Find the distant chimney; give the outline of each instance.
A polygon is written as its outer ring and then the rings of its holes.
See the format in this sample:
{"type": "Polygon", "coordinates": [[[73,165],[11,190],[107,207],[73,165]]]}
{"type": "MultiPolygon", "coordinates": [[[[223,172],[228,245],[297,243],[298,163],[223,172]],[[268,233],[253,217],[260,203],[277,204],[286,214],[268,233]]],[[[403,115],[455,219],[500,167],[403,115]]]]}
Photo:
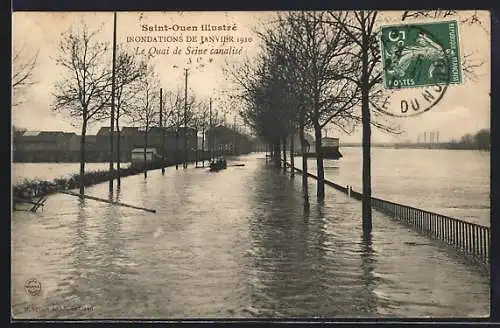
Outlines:
{"type": "Polygon", "coordinates": [[[426,143],[426,133],[425,131],[423,135],[424,143],[426,143]]]}
{"type": "Polygon", "coordinates": [[[418,134],[417,137],[417,143],[420,143],[420,134],[418,134]]]}
{"type": "Polygon", "coordinates": [[[439,143],[439,131],[436,131],[436,143],[439,143]]]}
{"type": "Polygon", "coordinates": [[[434,142],[434,132],[432,131],[430,132],[429,133],[429,142],[432,143],[434,142]]]}

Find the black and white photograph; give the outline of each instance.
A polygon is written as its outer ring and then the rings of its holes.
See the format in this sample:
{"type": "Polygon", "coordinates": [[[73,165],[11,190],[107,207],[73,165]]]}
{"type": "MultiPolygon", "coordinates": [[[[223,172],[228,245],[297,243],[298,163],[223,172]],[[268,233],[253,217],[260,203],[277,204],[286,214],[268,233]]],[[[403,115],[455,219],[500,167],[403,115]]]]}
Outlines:
{"type": "Polygon", "coordinates": [[[327,10],[291,11],[59,11],[16,11],[12,12],[11,141],[11,320],[62,320],[295,319],[370,319],[489,318],[491,243],[490,139],[491,17],[487,10],[327,10]]]}

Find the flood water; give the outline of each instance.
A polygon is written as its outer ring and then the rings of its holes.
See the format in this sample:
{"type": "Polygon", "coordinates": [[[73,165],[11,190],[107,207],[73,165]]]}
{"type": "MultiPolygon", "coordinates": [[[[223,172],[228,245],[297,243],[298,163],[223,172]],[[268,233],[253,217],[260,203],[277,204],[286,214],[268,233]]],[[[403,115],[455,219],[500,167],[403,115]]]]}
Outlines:
{"type": "MultiPolygon", "coordinates": [[[[482,151],[434,149],[406,149],[372,148],[372,196],[419,208],[486,226],[490,226],[490,152],[482,151]]],[[[357,191],[362,192],[362,147],[345,147],[340,149],[344,157],[337,161],[333,160],[324,160],[326,178],[343,186],[350,185],[357,191]]],[[[308,159],[308,170],[313,174],[316,170],[316,159],[308,159]]],[[[295,166],[301,168],[303,163],[299,157],[295,162],[295,166]]]]}
{"type": "Polygon", "coordinates": [[[361,203],[330,188],[326,188],[326,201],[318,204],[314,196],[314,181],[310,180],[311,208],[308,214],[302,210],[300,177],[293,179],[265,163],[264,153],[239,157],[236,163],[245,163],[243,167],[230,166],[225,170],[215,173],[191,167],[187,170],[168,168],[163,176],[160,170],[150,172],[147,180],[141,175],[124,178],[119,191],[109,195],[107,182],[86,189],[87,194],[104,198],[111,197],[124,203],[155,209],[156,214],[60,194],[49,196],[44,210],[36,213],[14,212],[12,219],[12,311],[15,318],[205,318],[356,317],[489,316],[490,279],[443,247],[374,211],[374,232],[370,241],[361,238],[361,203]],[[41,296],[30,296],[25,289],[25,281],[34,277],[42,284],[41,296]]]}

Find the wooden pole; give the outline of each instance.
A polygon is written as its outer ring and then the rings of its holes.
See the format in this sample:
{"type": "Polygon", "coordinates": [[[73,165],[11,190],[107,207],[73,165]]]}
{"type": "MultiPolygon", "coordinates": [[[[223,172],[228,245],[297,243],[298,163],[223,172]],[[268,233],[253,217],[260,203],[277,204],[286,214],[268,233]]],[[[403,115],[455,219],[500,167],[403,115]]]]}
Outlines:
{"type": "Polygon", "coordinates": [[[156,210],[140,207],[132,205],[126,204],[120,202],[112,201],[105,199],[87,195],[75,193],[70,191],[66,191],[60,190],[59,193],[61,193],[65,194],[82,198],[85,198],[98,201],[104,202],[109,204],[132,208],[142,210],[153,213],[156,213],[156,210]]]}
{"type": "Polygon", "coordinates": [[[114,134],[114,123],[115,117],[114,119],[115,109],[115,73],[116,51],[116,24],[117,16],[115,11],[114,14],[113,37],[112,63],[112,75],[111,96],[111,100],[110,135],[110,151],[109,174],[109,190],[111,191],[113,190],[114,170],[114,138],[113,140],[114,134]]]}
{"type": "Polygon", "coordinates": [[[165,130],[163,124],[163,109],[162,92],[162,88],[160,88],[160,124],[162,140],[162,152],[161,150],[162,158],[162,164],[161,171],[163,175],[165,172],[165,130]]]}
{"type": "Polygon", "coordinates": [[[208,138],[209,156],[209,161],[213,160],[212,159],[213,140],[213,136],[212,117],[212,98],[210,98],[209,105],[209,124],[210,138],[208,138]]]}
{"type": "Polygon", "coordinates": [[[185,68],[185,88],[184,109],[184,118],[183,116],[184,122],[184,158],[183,169],[187,168],[188,159],[187,140],[187,135],[188,137],[187,130],[187,92],[188,74],[188,70],[189,69],[185,68]]]}

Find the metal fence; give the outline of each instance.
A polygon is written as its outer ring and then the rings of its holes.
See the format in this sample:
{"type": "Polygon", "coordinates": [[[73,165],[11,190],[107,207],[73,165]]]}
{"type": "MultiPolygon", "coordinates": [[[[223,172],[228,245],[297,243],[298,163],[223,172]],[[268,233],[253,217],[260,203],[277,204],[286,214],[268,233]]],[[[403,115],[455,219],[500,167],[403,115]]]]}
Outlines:
{"type": "MultiPolygon", "coordinates": [[[[444,242],[458,251],[467,257],[485,265],[489,265],[490,259],[491,236],[489,227],[476,224],[409,206],[373,197],[372,198],[372,207],[381,212],[411,227],[415,230],[426,235],[444,242]]],[[[349,186],[345,187],[325,179],[325,184],[334,188],[358,200],[362,200],[362,194],[354,190],[349,186]]],[[[308,172],[307,176],[317,179],[315,175],[308,172]]],[[[303,171],[297,168],[293,168],[301,174],[303,171]]],[[[290,167],[289,163],[285,164],[290,167]]]]}

